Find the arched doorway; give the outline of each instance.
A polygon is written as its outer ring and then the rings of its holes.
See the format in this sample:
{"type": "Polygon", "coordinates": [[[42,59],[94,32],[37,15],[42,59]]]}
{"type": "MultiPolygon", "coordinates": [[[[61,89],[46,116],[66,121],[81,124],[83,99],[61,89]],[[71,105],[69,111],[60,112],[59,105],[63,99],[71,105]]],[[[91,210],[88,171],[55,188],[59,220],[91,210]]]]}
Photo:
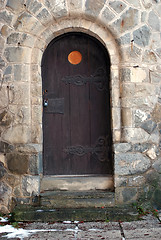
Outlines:
{"type": "Polygon", "coordinates": [[[84,33],[73,32],[67,33],[56,38],[49,44],[44,53],[42,61],[43,99],[43,167],[44,175],[104,175],[113,174],[112,151],[111,122],[109,80],[110,82],[110,60],[107,52],[104,46],[96,39],[84,33]]]}

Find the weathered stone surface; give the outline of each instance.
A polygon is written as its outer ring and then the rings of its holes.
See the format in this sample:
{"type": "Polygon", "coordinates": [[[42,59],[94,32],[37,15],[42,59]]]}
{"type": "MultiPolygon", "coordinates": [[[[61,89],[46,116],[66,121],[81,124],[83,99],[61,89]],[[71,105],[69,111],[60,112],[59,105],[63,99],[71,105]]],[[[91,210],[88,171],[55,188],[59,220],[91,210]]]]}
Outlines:
{"type": "Polygon", "coordinates": [[[0,184],[0,207],[1,205],[1,204],[7,207],[8,207],[9,201],[11,197],[12,190],[11,187],[8,186],[8,185],[1,181],[0,184]]]}
{"type": "Polygon", "coordinates": [[[26,126],[20,125],[16,125],[18,126],[11,127],[7,129],[6,130],[3,134],[2,136],[5,142],[6,141],[14,144],[15,143],[27,143],[29,141],[30,137],[30,129],[26,126]]]}
{"type": "Polygon", "coordinates": [[[121,114],[122,126],[127,127],[132,127],[133,123],[132,115],[132,111],[131,108],[122,108],[121,114]]]}
{"type": "Polygon", "coordinates": [[[12,73],[12,66],[8,66],[8,68],[7,66],[4,72],[4,75],[8,75],[12,73]]]}
{"type": "Polygon", "coordinates": [[[80,9],[82,9],[82,1],[78,0],[70,0],[68,1],[70,6],[70,11],[73,12],[77,11],[81,12],[80,9]]]}
{"type": "Polygon", "coordinates": [[[157,57],[155,53],[153,52],[155,51],[149,50],[151,51],[147,50],[144,52],[143,58],[142,58],[144,62],[150,63],[154,63],[157,62],[157,57]]]}
{"type": "MultiPolygon", "coordinates": [[[[59,18],[67,16],[68,10],[67,12],[67,8],[66,1],[64,0],[53,0],[55,1],[51,1],[51,11],[53,14],[55,18],[59,18]]],[[[50,1],[48,0],[45,1],[48,2],[48,5],[50,1]]]]}
{"type": "Polygon", "coordinates": [[[153,164],[152,166],[160,175],[161,173],[161,158],[157,159],[153,164]]]}
{"type": "Polygon", "coordinates": [[[29,174],[36,175],[40,174],[39,173],[39,160],[38,155],[32,155],[31,157],[30,155],[29,164],[29,174]]]}
{"type": "Polygon", "coordinates": [[[148,150],[146,154],[147,154],[148,157],[149,155],[149,159],[150,157],[153,161],[157,156],[157,151],[156,146],[154,146],[148,150]]]}
{"type": "Polygon", "coordinates": [[[29,63],[31,59],[31,49],[26,47],[7,47],[5,50],[4,54],[6,58],[9,62],[15,62],[20,63],[18,62],[25,63],[29,63]]]}
{"type": "Polygon", "coordinates": [[[130,44],[131,38],[129,33],[126,34],[122,36],[118,39],[117,40],[117,41],[119,45],[130,44]]]}
{"type": "Polygon", "coordinates": [[[14,70],[13,68],[14,72],[14,80],[17,81],[25,82],[29,81],[30,75],[30,66],[26,64],[27,65],[22,65],[18,64],[20,65],[16,64],[18,65],[14,65],[14,70]]]}
{"type": "Polygon", "coordinates": [[[146,182],[148,183],[152,186],[156,188],[157,188],[158,185],[159,175],[155,170],[150,170],[145,174],[146,182]]]}
{"type": "Polygon", "coordinates": [[[156,84],[161,83],[161,73],[157,72],[150,71],[149,73],[151,82],[154,83],[158,83],[156,84]]]}
{"type": "Polygon", "coordinates": [[[13,15],[7,11],[6,10],[1,12],[0,13],[0,22],[5,24],[9,24],[10,25],[12,21],[13,15]]]}
{"type": "Polygon", "coordinates": [[[161,196],[161,192],[160,188],[159,188],[155,190],[153,198],[153,204],[155,208],[160,209],[161,209],[161,200],[160,202],[161,196]]]}
{"type": "Polygon", "coordinates": [[[129,61],[127,62],[131,61],[135,62],[136,67],[138,65],[138,61],[140,60],[142,52],[142,49],[138,48],[137,47],[132,45],[132,47],[128,47],[124,48],[124,54],[123,56],[125,61],[129,61]]]}
{"type": "Polygon", "coordinates": [[[39,195],[39,183],[40,185],[39,181],[40,181],[39,177],[33,176],[23,176],[22,183],[22,188],[24,196],[34,196],[39,195]]]}
{"type": "Polygon", "coordinates": [[[152,0],[142,0],[142,2],[143,6],[147,9],[151,7],[152,5],[152,0]]]}
{"type": "Polygon", "coordinates": [[[145,172],[146,170],[150,168],[151,164],[150,159],[144,156],[140,153],[120,153],[115,156],[115,173],[119,175],[126,175],[137,174],[145,172]]]}
{"type": "Polygon", "coordinates": [[[137,197],[137,188],[124,188],[122,192],[123,200],[123,202],[129,202],[127,201],[133,202],[131,201],[136,201],[137,197]]]}
{"type": "Polygon", "coordinates": [[[2,9],[3,8],[5,4],[5,0],[0,0],[0,8],[2,9]]]}
{"type": "Polygon", "coordinates": [[[160,134],[157,128],[155,128],[153,132],[151,134],[149,138],[149,142],[153,143],[157,145],[159,144],[160,134]]]}
{"type": "Polygon", "coordinates": [[[150,117],[150,115],[146,112],[139,109],[137,109],[134,111],[135,125],[136,127],[141,126],[142,123],[150,117]]]}
{"type": "Polygon", "coordinates": [[[23,10],[24,8],[24,0],[15,1],[11,0],[7,0],[6,7],[10,8],[12,11],[18,12],[23,10]]]}
{"type": "Polygon", "coordinates": [[[6,65],[4,60],[0,57],[0,69],[1,69],[6,65]]]}
{"type": "Polygon", "coordinates": [[[150,29],[146,26],[148,25],[143,25],[145,26],[141,27],[133,32],[133,36],[134,42],[135,43],[142,47],[144,47],[148,45],[149,44],[150,34],[151,36],[150,29]]]}
{"type": "Polygon", "coordinates": [[[49,13],[47,9],[43,8],[45,9],[41,9],[43,10],[37,15],[37,17],[43,24],[47,24],[48,22],[53,20],[53,18],[50,13],[49,13]]]}
{"type": "Polygon", "coordinates": [[[156,14],[152,11],[149,13],[148,23],[151,28],[157,31],[161,30],[160,29],[160,20],[156,14]]]}
{"type": "Polygon", "coordinates": [[[128,181],[127,177],[123,177],[117,176],[115,178],[115,185],[116,189],[118,187],[126,187],[128,185],[128,181]]]}
{"type": "Polygon", "coordinates": [[[34,13],[34,14],[40,10],[42,6],[41,2],[36,0],[30,1],[32,0],[27,0],[26,3],[26,8],[27,8],[29,12],[34,13]]]}
{"type": "Polygon", "coordinates": [[[120,69],[120,77],[121,81],[130,82],[131,80],[131,69],[129,68],[124,68],[120,69]]]}
{"type": "Polygon", "coordinates": [[[102,15],[102,16],[105,20],[109,22],[110,21],[116,16],[110,11],[111,10],[107,7],[106,7],[103,12],[102,15]]]}
{"type": "Polygon", "coordinates": [[[125,142],[137,143],[139,142],[141,143],[146,142],[149,138],[149,134],[147,132],[140,128],[126,128],[123,130],[122,137],[125,142]]]}
{"type": "Polygon", "coordinates": [[[120,18],[113,23],[114,28],[118,30],[119,32],[123,32],[129,30],[134,27],[138,24],[138,10],[131,8],[129,8],[126,12],[121,15],[120,18]]]}
{"type": "Polygon", "coordinates": [[[121,1],[110,1],[109,3],[110,7],[118,13],[121,13],[126,7],[125,3],[124,3],[121,1]]]}
{"type": "Polygon", "coordinates": [[[30,34],[22,33],[24,34],[20,33],[14,32],[16,33],[12,33],[8,36],[7,41],[8,46],[10,44],[20,46],[34,47],[33,46],[35,39],[34,37],[29,35],[30,34]]]}
{"type": "Polygon", "coordinates": [[[132,147],[130,143],[117,143],[115,144],[114,145],[114,152],[117,153],[123,153],[128,152],[132,150],[132,147]]]}
{"type": "Polygon", "coordinates": [[[143,185],[145,182],[145,177],[143,176],[133,176],[135,177],[130,177],[128,181],[128,186],[133,187],[133,186],[138,187],[144,186],[143,185]]]}
{"type": "Polygon", "coordinates": [[[2,53],[4,48],[5,41],[1,36],[0,38],[0,53],[2,53]]]}
{"type": "Polygon", "coordinates": [[[4,175],[5,175],[7,171],[6,170],[3,163],[1,161],[0,164],[0,179],[2,179],[4,175]]]}
{"type": "Polygon", "coordinates": [[[133,67],[131,70],[131,82],[139,82],[137,83],[142,82],[146,82],[147,80],[147,74],[146,70],[142,69],[138,67],[137,68],[133,67]]]}
{"type": "Polygon", "coordinates": [[[24,174],[28,172],[29,158],[29,156],[24,154],[14,153],[9,153],[6,155],[8,168],[9,169],[11,173],[20,174],[24,174]]]}
{"type": "Polygon", "coordinates": [[[141,7],[140,6],[140,1],[138,0],[133,1],[135,0],[126,0],[127,2],[137,8],[141,7]]]}
{"type": "Polygon", "coordinates": [[[6,25],[3,25],[0,31],[0,32],[3,37],[7,37],[10,33],[12,31],[10,27],[6,25]]]}
{"type": "Polygon", "coordinates": [[[105,3],[105,0],[97,0],[99,1],[91,0],[86,0],[85,6],[86,8],[85,10],[86,14],[87,14],[93,17],[97,17],[103,7],[105,3]]]}
{"type": "Polygon", "coordinates": [[[136,152],[144,153],[150,149],[151,145],[151,143],[137,143],[133,145],[133,151],[136,152]]]}
{"type": "Polygon", "coordinates": [[[142,128],[147,132],[150,134],[153,132],[157,125],[154,121],[150,120],[148,120],[146,121],[141,124],[141,128],[142,128]]]}
{"type": "Polygon", "coordinates": [[[14,147],[6,142],[0,141],[0,152],[5,153],[7,153],[13,151],[14,147]]]}
{"type": "Polygon", "coordinates": [[[19,174],[18,176],[14,174],[10,175],[12,174],[6,174],[5,176],[5,180],[9,186],[11,186],[13,189],[15,186],[19,186],[18,187],[20,190],[21,177],[19,174]]]}
{"type": "Polygon", "coordinates": [[[9,126],[11,124],[12,120],[12,115],[10,113],[5,110],[4,111],[0,113],[0,125],[3,126],[9,126]]]}
{"type": "Polygon", "coordinates": [[[155,106],[155,107],[152,113],[152,116],[155,122],[160,122],[161,120],[161,104],[157,103],[155,106]]]}
{"type": "Polygon", "coordinates": [[[9,107],[10,113],[11,111],[14,117],[13,118],[13,126],[19,124],[25,124],[29,125],[30,121],[30,110],[28,106],[18,105],[20,106],[16,105],[12,105],[9,107]]]}

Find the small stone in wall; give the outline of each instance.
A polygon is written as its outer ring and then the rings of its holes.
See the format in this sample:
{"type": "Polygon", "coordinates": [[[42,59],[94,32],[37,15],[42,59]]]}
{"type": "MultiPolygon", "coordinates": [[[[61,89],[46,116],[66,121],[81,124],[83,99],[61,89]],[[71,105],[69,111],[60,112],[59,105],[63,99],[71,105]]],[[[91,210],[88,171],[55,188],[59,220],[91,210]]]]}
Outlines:
{"type": "Polygon", "coordinates": [[[6,173],[6,168],[5,170],[4,165],[1,161],[0,164],[0,178],[1,180],[6,173]]]}
{"type": "Polygon", "coordinates": [[[156,149],[155,148],[157,147],[154,147],[150,149],[147,151],[147,156],[148,156],[153,160],[157,157],[156,153],[156,149]]]}
{"type": "Polygon", "coordinates": [[[39,195],[39,177],[35,176],[24,176],[22,182],[22,188],[24,196],[34,196],[39,195]]]}
{"type": "Polygon", "coordinates": [[[150,37],[151,33],[150,35],[150,30],[147,25],[145,25],[141,27],[133,32],[133,35],[134,43],[138,44],[140,46],[144,47],[148,45],[149,43],[150,37]]]}
{"type": "Polygon", "coordinates": [[[141,124],[141,128],[142,128],[147,132],[150,134],[153,132],[157,125],[156,123],[151,120],[147,120],[149,121],[146,121],[141,124]]]}
{"type": "Polygon", "coordinates": [[[12,121],[12,117],[10,113],[9,114],[6,110],[1,113],[0,114],[0,125],[3,126],[9,126],[10,125],[12,121]]]}

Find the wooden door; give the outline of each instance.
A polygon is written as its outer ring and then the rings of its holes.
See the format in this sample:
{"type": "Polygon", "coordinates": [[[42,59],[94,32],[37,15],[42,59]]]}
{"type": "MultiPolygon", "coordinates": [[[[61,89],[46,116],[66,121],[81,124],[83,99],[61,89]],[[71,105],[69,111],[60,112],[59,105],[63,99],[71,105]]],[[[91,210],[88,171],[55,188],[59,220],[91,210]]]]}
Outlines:
{"type": "Polygon", "coordinates": [[[109,87],[109,77],[110,61],[106,50],[100,42],[87,34],[79,33],[73,33],[65,34],[55,39],[49,44],[44,53],[42,61],[43,97],[43,151],[44,175],[70,175],[111,174],[112,170],[111,130],[111,123],[109,87]]]}

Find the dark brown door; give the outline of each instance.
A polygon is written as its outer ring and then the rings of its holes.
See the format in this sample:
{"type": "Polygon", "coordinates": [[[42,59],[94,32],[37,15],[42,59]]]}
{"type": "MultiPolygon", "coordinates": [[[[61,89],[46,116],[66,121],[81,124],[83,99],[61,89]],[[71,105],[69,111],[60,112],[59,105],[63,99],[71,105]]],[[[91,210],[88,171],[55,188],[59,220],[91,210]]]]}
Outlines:
{"type": "Polygon", "coordinates": [[[87,34],[79,33],[69,33],[55,39],[50,43],[44,53],[42,63],[43,93],[43,143],[44,175],[73,175],[96,174],[112,174],[112,163],[110,113],[109,78],[110,61],[106,50],[100,42],[87,34]]]}

